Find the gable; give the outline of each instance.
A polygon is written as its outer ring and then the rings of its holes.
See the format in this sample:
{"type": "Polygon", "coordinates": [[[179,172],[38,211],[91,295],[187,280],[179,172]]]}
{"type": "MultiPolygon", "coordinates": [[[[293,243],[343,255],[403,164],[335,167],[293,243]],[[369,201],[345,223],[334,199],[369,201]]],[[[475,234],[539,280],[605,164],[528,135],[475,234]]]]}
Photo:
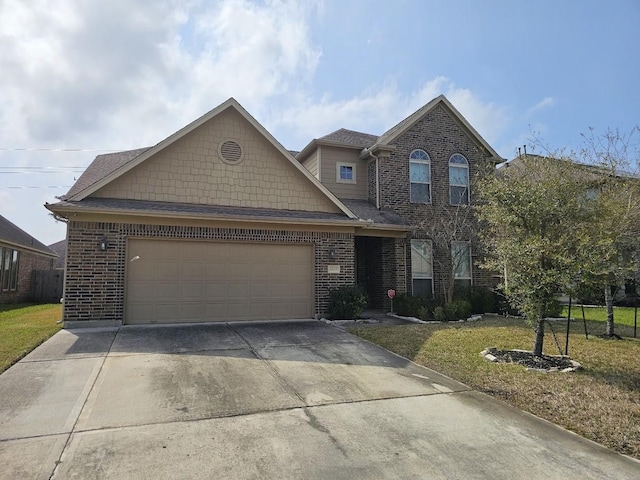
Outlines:
{"type": "Polygon", "coordinates": [[[378,138],[376,145],[369,148],[373,150],[376,146],[380,146],[388,144],[394,145],[400,137],[406,135],[407,131],[413,130],[416,125],[423,122],[423,120],[437,110],[447,113],[452,120],[457,124],[458,128],[464,130],[466,134],[483,152],[486,157],[492,157],[495,164],[504,161],[498,154],[458,111],[448,100],[444,95],[440,95],[390,129],[378,138]]]}
{"type": "Polygon", "coordinates": [[[471,133],[459,122],[457,117],[442,105],[437,105],[409,128],[398,136],[392,143],[396,148],[394,154],[399,158],[408,160],[411,151],[415,149],[422,149],[427,152],[431,160],[433,169],[441,165],[444,170],[448,169],[449,159],[455,153],[459,153],[465,156],[471,165],[483,163],[488,159],[493,158],[471,133]]]}
{"type": "Polygon", "coordinates": [[[340,213],[339,207],[330,199],[241,114],[233,108],[227,108],[123,174],[89,195],[93,197],[230,206],[340,213]],[[230,140],[236,142],[241,148],[240,161],[223,161],[221,146],[230,140]]]}

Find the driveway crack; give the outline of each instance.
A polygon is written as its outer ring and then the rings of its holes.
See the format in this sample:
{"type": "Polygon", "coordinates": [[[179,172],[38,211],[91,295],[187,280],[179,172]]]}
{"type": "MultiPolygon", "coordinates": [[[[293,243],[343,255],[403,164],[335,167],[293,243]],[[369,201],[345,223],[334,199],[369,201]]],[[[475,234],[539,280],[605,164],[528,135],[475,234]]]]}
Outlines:
{"type": "Polygon", "coordinates": [[[335,447],[342,453],[345,458],[348,458],[347,452],[337,439],[333,436],[328,428],[321,423],[308,407],[303,407],[302,409],[306,416],[311,427],[316,430],[328,436],[328,437],[335,447]]]}

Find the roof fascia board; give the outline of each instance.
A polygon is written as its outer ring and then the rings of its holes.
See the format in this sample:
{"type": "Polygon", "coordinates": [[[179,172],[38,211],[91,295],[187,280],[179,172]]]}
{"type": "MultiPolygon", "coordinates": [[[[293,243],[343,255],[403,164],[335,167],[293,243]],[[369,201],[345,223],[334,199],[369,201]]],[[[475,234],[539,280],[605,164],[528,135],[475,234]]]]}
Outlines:
{"type": "Polygon", "coordinates": [[[310,143],[305,146],[296,156],[297,160],[301,162],[309,156],[313,151],[317,147],[322,146],[326,146],[342,148],[361,150],[362,147],[357,146],[329,140],[317,139],[313,139],[310,143]]]}
{"type": "Polygon", "coordinates": [[[496,164],[504,160],[491,146],[471,125],[453,105],[444,95],[439,95],[416,112],[415,117],[411,121],[404,125],[390,136],[384,139],[384,143],[390,143],[406,132],[424,117],[428,113],[440,103],[444,104],[450,111],[453,115],[483,147],[487,150],[490,155],[496,159],[496,164]]]}
{"type": "Polygon", "coordinates": [[[249,215],[240,217],[236,216],[204,214],[200,214],[173,212],[159,212],[145,211],[130,209],[111,209],[84,207],[80,209],[76,209],[71,206],[56,206],[56,204],[50,204],[45,207],[55,213],[64,214],[71,214],[75,213],[86,214],[115,215],[126,215],[134,217],[149,218],[177,218],[191,220],[203,220],[235,222],[276,223],[295,225],[295,224],[316,225],[356,227],[362,227],[366,223],[362,220],[356,219],[349,219],[342,221],[337,221],[318,219],[312,219],[281,217],[265,217],[249,215]]]}
{"type": "Polygon", "coordinates": [[[391,152],[395,150],[397,146],[393,145],[376,143],[370,147],[363,149],[359,155],[359,159],[364,159],[369,158],[371,154],[375,155],[375,152],[391,152]]]}
{"type": "Polygon", "coordinates": [[[236,100],[231,98],[220,105],[179,130],[149,149],[109,174],[68,199],[74,201],[82,200],[117,178],[121,176],[165,148],[186,135],[200,126],[210,119],[227,109],[232,105],[238,105],[236,100]]]}
{"type": "Polygon", "coordinates": [[[58,258],[58,255],[52,252],[46,252],[42,250],[36,248],[23,245],[24,244],[17,243],[3,239],[0,239],[0,243],[16,249],[17,250],[27,251],[54,258],[58,258]]]}

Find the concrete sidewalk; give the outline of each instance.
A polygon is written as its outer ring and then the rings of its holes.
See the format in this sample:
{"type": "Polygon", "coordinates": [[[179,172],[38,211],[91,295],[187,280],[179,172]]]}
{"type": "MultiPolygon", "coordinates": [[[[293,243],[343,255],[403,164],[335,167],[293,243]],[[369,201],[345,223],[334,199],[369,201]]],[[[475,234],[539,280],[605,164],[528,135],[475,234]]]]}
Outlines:
{"type": "Polygon", "coordinates": [[[319,322],[221,324],[62,331],[0,376],[0,478],[82,479],[213,478],[236,479],[377,479],[381,478],[492,479],[534,478],[555,479],[640,479],[640,462],[627,458],[479,393],[437,373],[418,366],[332,326],[319,322]]]}

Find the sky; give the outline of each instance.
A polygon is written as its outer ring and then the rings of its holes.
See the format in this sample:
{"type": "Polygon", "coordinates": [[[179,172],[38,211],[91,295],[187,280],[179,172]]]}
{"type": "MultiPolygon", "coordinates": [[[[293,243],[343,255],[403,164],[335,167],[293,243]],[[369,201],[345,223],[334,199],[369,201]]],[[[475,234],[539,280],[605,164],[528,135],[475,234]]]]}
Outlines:
{"type": "Polygon", "coordinates": [[[0,214],[47,245],[65,238],[66,224],[55,221],[42,205],[65,193],[97,154],[153,145],[233,96],[287,149],[299,150],[312,140],[342,127],[379,135],[438,95],[443,93],[504,159],[514,158],[519,148],[537,138],[553,149],[578,148],[584,133],[612,128],[627,132],[640,123],[640,28],[640,0],[436,0],[260,0],[156,0],[149,2],[86,0],[0,0],[0,214]]]}

